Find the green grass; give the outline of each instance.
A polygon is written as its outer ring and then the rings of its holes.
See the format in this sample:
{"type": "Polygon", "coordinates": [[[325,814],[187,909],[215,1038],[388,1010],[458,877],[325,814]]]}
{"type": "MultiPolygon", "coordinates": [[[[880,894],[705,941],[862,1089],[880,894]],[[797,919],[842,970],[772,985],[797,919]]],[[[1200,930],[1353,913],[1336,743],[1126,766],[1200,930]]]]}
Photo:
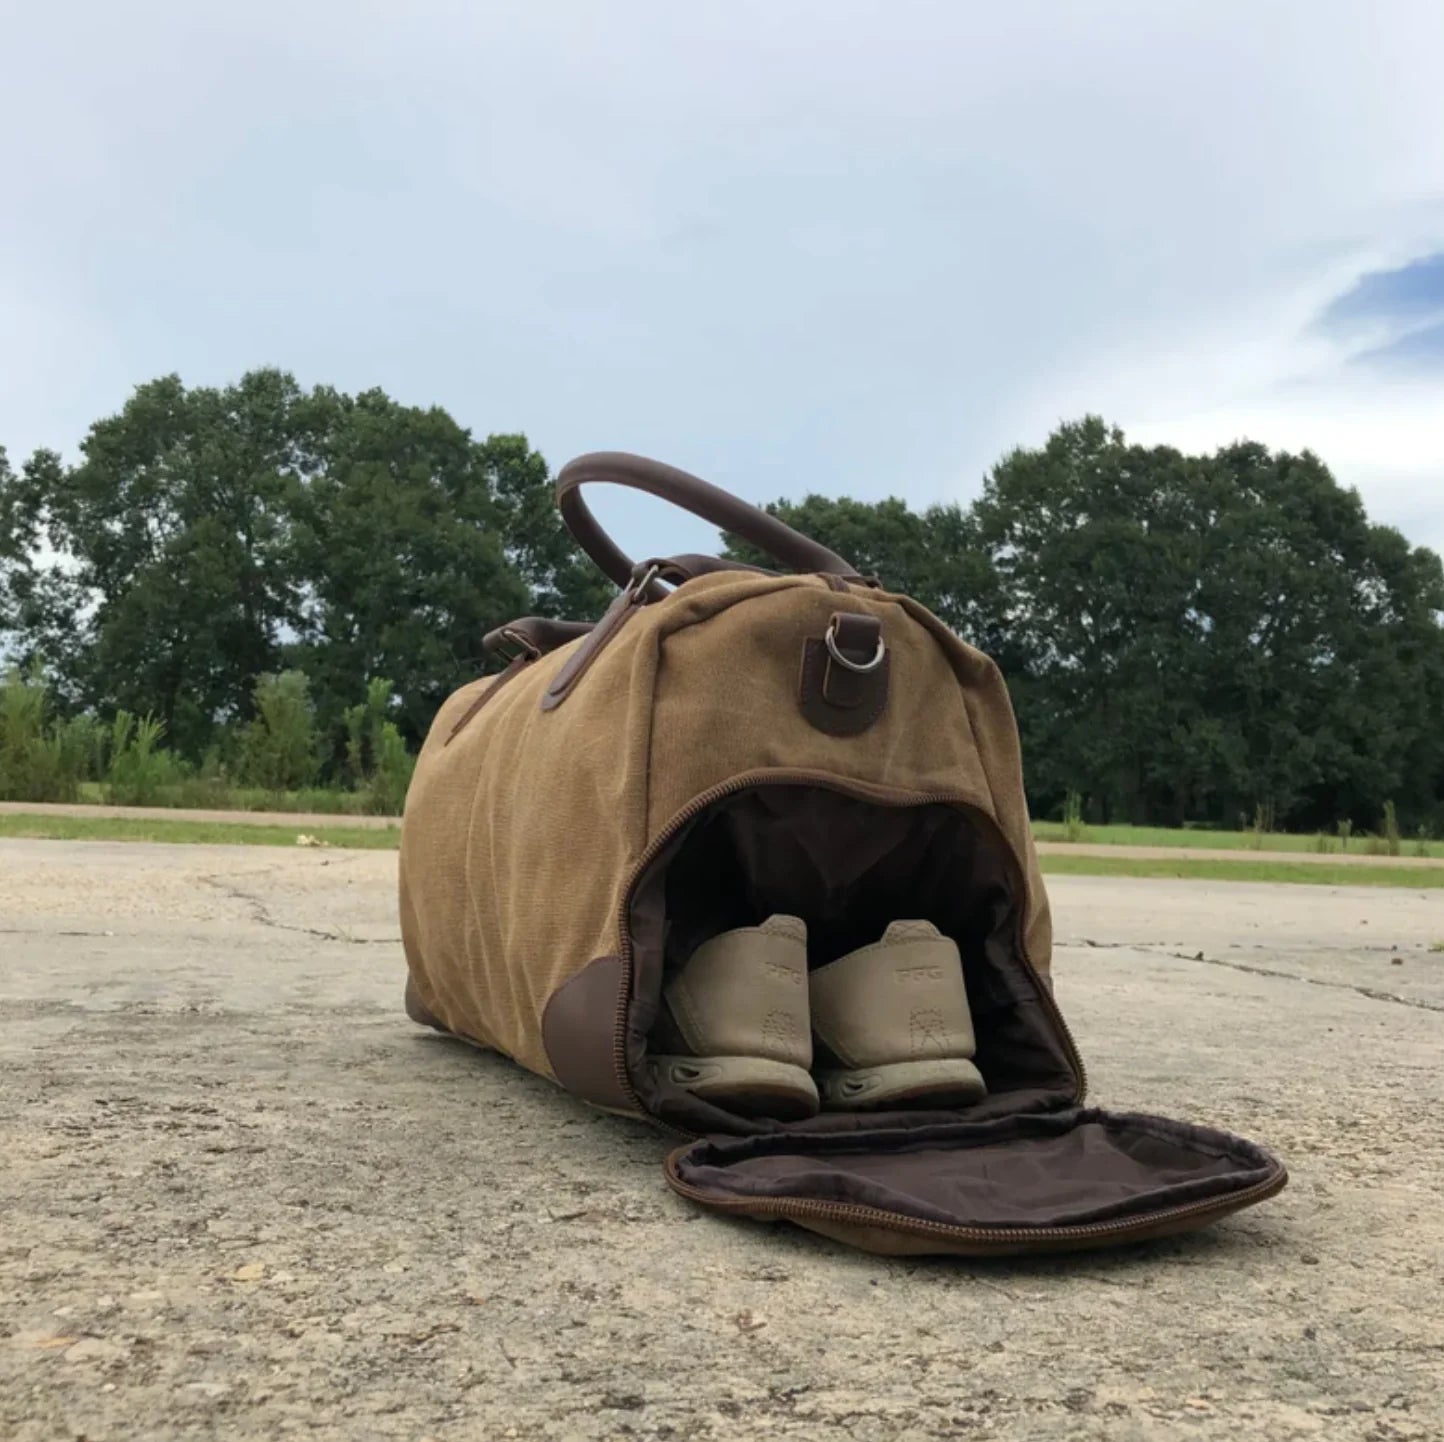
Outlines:
{"type": "MultiPolygon", "coordinates": [[[[144,841],[170,843],[235,844],[296,847],[303,828],[242,823],[209,822],[169,819],[90,818],[23,814],[0,814],[0,836],[60,840],[144,841]]],[[[329,826],[304,828],[305,833],[332,847],[362,849],[395,849],[399,844],[399,828],[329,826]]]]}
{"type": "MultiPolygon", "coordinates": [[[[1338,836],[1330,832],[1321,848],[1319,835],[1229,830],[1185,829],[1123,825],[1084,825],[1080,822],[1037,821],[1032,825],[1035,838],[1043,842],[1175,848],[1181,850],[1222,850],[1273,853],[1336,851],[1340,844],[1338,836]]],[[[317,787],[281,793],[209,783],[193,778],[181,784],[162,788],[154,803],[158,811],[175,808],[251,811],[306,812],[339,816],[365,814],[367,798],[364,793],[317,787]]],[[[1409,857],[1444,860],[1444,841],[1426,841],[1418,838],[1406,842],[1409,857]]],[[[1372,840],[1374,854],[1387,854],[1384,842],[1359,834],[1350,839],[1348,855],[1369,855],[1372,840]]],[[[99,783],[81,783],[79,800],[97,805],[105,802],[104,789],[99,783]]]]}
{"type": "Polygon", "coordinates": [[[1202,859],[1180,856],[1177,860],[1052,854],[1038,858],[1045,874],[1141,877],[1340,886],[1383,886],[1419,890],[1444,888],[1444,869],[1321,863],[1304,863],[1242,858],[1238,860],[1202,859]]]}
{"type": "MultiPolygon", "coordinates": [[[[1125,825],[1088,826],[1084,840],[1092,844],[1251,851],[1278,852],[1312,852],[1318,849],[1316,835],[1263,832],[1166,828],[1125,825]]],[[[1066,823],[1039,821],[1033,824],[1034,837],[1039,841],[1064,842],[1069,840],[1066,823]]],[[[1444,859],[1444,841],[1423,842],[1424,854],[1435,859],[1444,859]]],[[[1349,854],[1365,854],[1366,847],[1363,835],[1355,835],[1350,841],[1349,854]]],[[[1410,841],[1409,855],[1418,855],[1417,843],[1410,841]]]]}
{"type": "MultiPolygon", "coordinates": [[[[178,808],[248,811],[301,812],[342,815],[365,814],[367,798],[363,792],[317,787],[281,792],[209,782],[197,777],[172,785],[161,786],[153,803],[157,809],[178,808]]],[[[105,786],[97,782],[85,782],[80,784],[78,801],[90,804],[106,804],[105,786]]]]}
{"type": "MultiPolygon", "coordinates": [[[[1040,858],[1042,869],[1047,874],[1143,877],[1344,886],[1378,886],[1444,890],[1444,868],[1434,869],[1264,860],[1255,854],[1237,861],[1189,858],[1147,860],[1091,855],[1051,855],[1040,858]]],[[[0,814],[0,836],[63,840],[95,840],[250,845],[296,847],[301,828],[224,822],[199,822],[172,819],[78,818],[46,815],[0,814]]],[[[305,832],[333,848],[394,849],[399,845],[399,827],[365,828],[327,825],[305,832]]]]}

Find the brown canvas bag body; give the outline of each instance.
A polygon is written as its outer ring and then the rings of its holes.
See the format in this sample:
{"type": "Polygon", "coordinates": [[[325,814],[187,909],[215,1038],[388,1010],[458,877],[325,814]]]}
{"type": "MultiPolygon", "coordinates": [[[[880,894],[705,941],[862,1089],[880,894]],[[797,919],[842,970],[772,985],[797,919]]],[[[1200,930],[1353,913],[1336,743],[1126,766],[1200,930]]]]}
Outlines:
{"type": "Polygon", "coordinates": [[[571,463],[557,479],[561,511],[582,545],[624,589],[597,625],[526,619],[487,639],[517,653],[504,672],[466,685],[441,706],[418,761],[402,827],[400,904],[411,1017],[511,1057],[597,1107],[652,1118],[688,1139],[666,1160],[666,1180],[677,1192],[713,1210],[784,1219],[877,1252],[988,1254],[1095,1246],[1188,1230],[1275,1194],[1287,1181],[1282,1163],[1261,1147],[1220,1130],[1084,1106],[1084,1065],[1052,994],[1050,913],[1031,838],[1015,721],[999,669],[914,601],[858,576],[842,558],[693,476],[636,457],[604,453],[571,463]],[[834,1113],[791,1124],[736,1117],[648,1074],[645,1059],[667,969],[702,940],[779,912],[805,917],[815,966],[877,938],[894,918],[927,918],[959,945],[988,1096],[966,1110],[834,1113]],[[774,574],[699,556],[633,565],[598,528],[579,490],[601,480],[660,494],[767,551],[798,574],[774,574]]]}

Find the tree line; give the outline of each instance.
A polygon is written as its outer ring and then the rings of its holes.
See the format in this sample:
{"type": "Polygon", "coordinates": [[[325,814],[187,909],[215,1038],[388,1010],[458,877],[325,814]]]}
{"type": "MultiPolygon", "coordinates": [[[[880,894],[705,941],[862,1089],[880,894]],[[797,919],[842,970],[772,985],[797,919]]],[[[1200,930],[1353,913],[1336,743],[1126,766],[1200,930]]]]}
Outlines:
{"type": "Polygon", "coordinates": [[[1059,427],[1041,448],[1016,448],[993,468],[976,503],[914,511],[896,499],[873,504],[815,496],[771,507],[780,517],[921,600],[1004,668],[1019,721],[1031,804],[1036,816],[1058,816],[1072,793],[1093,821],[1331,831],[1339,824],[1378,829],[1392,801],[1400,824],[1437,835],[1444,824],[1444,577],[1439,556],[1368,520],[1357,492],[1339,485],[1319,458],[1241,441],[1204,456],[1129,444],[1120,430],[1094,417],[1059,427]]]}
{"type": "MultiPolygon", "coordinates": [[[[518,434],[475,438],[441,409],[404,406],[377,389],[353,396],[262,369],[225,388],[186,387],[174,376],[140,386],[119,414],[92,425],[74,465],[45,450],[12,467],[0,450],[0,639],[9,662],[46,681],[59,717],[148,718],[180,766],[284,776],[288,743],[320,782],[355,783],[383,746],[414,753],[440,700],[483,668],[481,635],[518,614],[596,617],[613,591],[574,548],[556,515],[546,461],[518,434]],[[266,741],[305,720],[311,741],[266,741]]],[[[1059,427],[1041,447],[1015,449],[992,469],[976,502],[928,507],[807,495],[769,508],[897,589],[910,592],[1001,663],[1014,695],[1035,815],[1056,815],[1073,795],[1091,820],[1293,828],[1376,827],[1389,801],[1407,827],[1444,831],[1444,575],[1437,555],[1368,520],[1358,494],[1339,485],[1319,458],[1241,442],[1203,456],[1138,445],[1092,417],[1059,427]]]]}
{"type": "Polygon", "coordinates": [[[257,690],[264,677],[302,676],[318,739],[315,771],[325,781],[342,779],[354,746],[346,719],[378,678],[391,682],[390,719],[407,748],[416,750],[433,713],[452,688],[481,671],[484,632],[520,614],[595,613],[612,589],[575,551],[556,514],[546,464],[519,434],[476,439],[441,409],[404,406],[376,389],[352,397],[325,386],[305,391],[286,373],[261,369],[224,388],[186,388],[174,375],[140,386],[119,414],[91,426],[75,466],[41,450],[16,470],[0,455],[0,621],[11,663],[42,672],[63,711],[153,717],[172,752],[190,764],[237,765],[248,732],[266,704],[294,711],[296,686],[257,690]]]}

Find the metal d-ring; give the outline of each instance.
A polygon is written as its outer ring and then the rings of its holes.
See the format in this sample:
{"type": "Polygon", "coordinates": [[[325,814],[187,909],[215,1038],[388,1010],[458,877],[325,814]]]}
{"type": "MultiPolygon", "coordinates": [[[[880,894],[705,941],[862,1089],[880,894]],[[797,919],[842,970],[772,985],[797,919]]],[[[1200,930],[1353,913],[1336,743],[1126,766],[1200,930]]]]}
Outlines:
{"type": "Polygon", "coordinates": [[[516,648],[515,653],[507,653],[502,644],[496,647],[509,661],[524,657],[529,661],[536,661],[542,654],[542,649],[512,626],[500,627],[499,641],[516,648]]]}
{"type": "Polygon", "coordinates": [[[661,574],[661,564],[657,562],[640,563],[633,568],[632,578],[625,592],[631,604],[647,604],[647,594],[653,583],[661,574]]]}
{"type": "Polygon", "coordinates": [[[876,670],[882,663],[886,654],[886,645],[879,635],[876,652],[870,661],[860,664],[843,655],[837,644],[836,637],[838,622],[834,616],[825,635],[825,645],[832,658],[843,667],[857,674],[868,674],[876,670]]]}

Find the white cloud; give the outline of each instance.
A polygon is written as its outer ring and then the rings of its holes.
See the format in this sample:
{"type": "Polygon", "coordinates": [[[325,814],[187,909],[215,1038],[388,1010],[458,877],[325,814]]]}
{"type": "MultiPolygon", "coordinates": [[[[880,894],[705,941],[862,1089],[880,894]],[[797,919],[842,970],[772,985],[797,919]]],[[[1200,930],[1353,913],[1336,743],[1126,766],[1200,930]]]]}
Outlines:
{"type": "MultiPolygon", "coordinates": [[[[848,0],[641,0],[284,4],[265,0],[223,12],[155,0],[139,6],[33,7],[9,21],[0,139],[8,202],[0,219],[0,298],[11,295],[0,384],[0,439],[18,453],[42,442],[72,447],[91,418],[116,408],[131,385],[163,370],[215,382],[267,361],[344,387],[380,383],[407,400],[443,403],[479,430],[524,428],[554,461],[600,446],[648,450],[761,497],[812,490],[968,496],[998,453],[1085,409],[1104,412],[1139,436],[1201,446],[1247,431],[1272,444],[1310,445],[1361,488],[1373,513],[1439,544],[1441,455],[1427,386],[1387,386],[1309,330],[1311,317],[1362,274],[1444,245],[1443,8],[1428,0],[1179,7],[1138,0],[982,5],[848,0]]],[[[641,551],[708,542],[628,504],[608,507],[641,551]]]]}

